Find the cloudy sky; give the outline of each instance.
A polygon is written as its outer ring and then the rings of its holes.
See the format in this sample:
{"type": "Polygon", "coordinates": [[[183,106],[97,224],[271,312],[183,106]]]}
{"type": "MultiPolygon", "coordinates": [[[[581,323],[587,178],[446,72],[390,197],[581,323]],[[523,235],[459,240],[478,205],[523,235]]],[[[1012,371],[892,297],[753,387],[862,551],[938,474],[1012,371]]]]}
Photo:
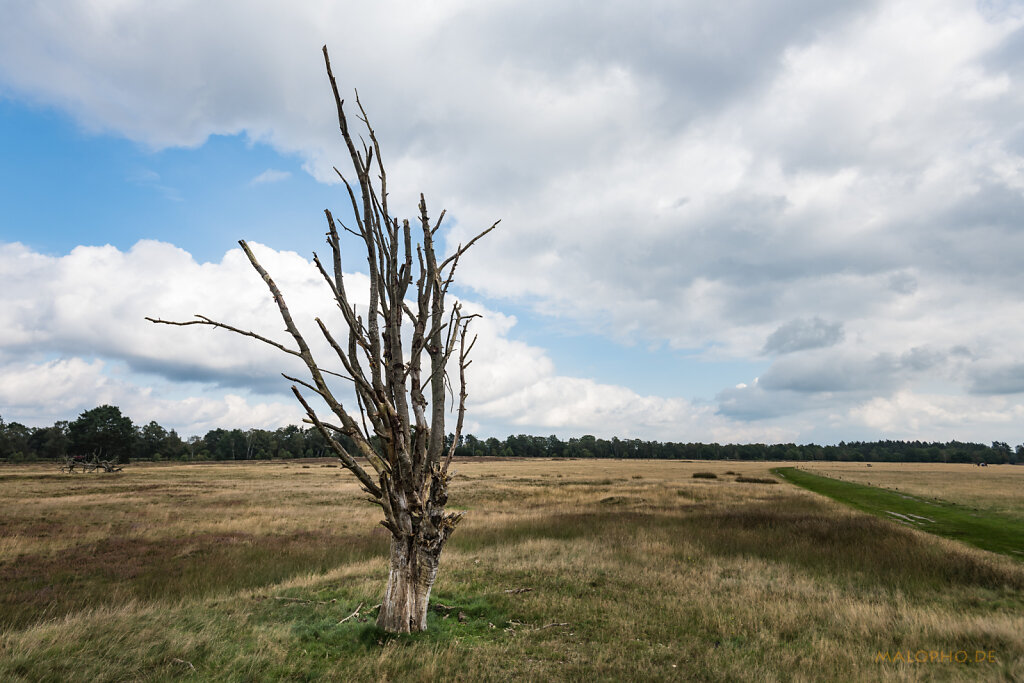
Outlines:
{"type": "MultiPolygon", "coordinates": [[[[249,239],[302,320],[332,313],[309,258],[323,247],[323,208],[346,212],[330,166],[346,163],[319,48],[327,42],[342,90],[358,89],[384,148],[393,206],[412,217],[421,190],[436,213],[448,208],[448,249],[498,218],[503,223],[460,264],[460,297],[483,314],[470,380],[469,430],[483,436],[526,433],[730,442],[904,438],[1024,442],[1024,4],[1000,0],[649,2],[275,2],[7,0],[0,16],[0,416],[41,426],[104,402],[117,404],[137,422],[153,419],[191,435],[215,427],[275,427],[300,418],[283,378],[287,360],[266,347],[215,330],[153,326],[143,316],[186,319],[196,312],[276,336],[283,334],[273,303],[235,243],[249,239]]],[[[346,268],[358,273],[361,257],[350,242],[346,268]]]]}

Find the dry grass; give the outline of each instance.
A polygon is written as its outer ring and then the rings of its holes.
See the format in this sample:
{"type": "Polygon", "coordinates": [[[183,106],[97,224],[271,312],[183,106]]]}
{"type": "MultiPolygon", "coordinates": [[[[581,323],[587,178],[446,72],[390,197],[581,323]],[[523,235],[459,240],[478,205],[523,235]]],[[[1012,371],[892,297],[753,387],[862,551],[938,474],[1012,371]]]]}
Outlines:
{"type": "Polygon", "coordinates": [[[936,498],[1015,518],[1024,524],[1024,465],[993,465],[979,467],[972,464],[946,463],[873,463],[868,467],[866,463],[815,462],[796,465],[806,471],[843,480],[895,490],[926,499],[936,498]]]}
{"type": "MultiPolygon", "coordinates": [[[[361,602],[378,602],[385,576],[385,536],[373,530],[377,515],[340,470],[289,464],[134,467],[119,476],[56,476],[47,468],[0,469],[0,570],[7,597],[0,597],[0,680],[278,680],[282,679],[403,680],[1012,680],[1024,677],[1024,565],[853,511],[792,486],[742,483],[724,476],[736,463],[532,461],[460,463],[451,501],[469,512],[444,558],[434,601],[457,606],[470,616],[464,624],[432,614],[429,634],[390,640],[359,620],[336,625],[361,602]],[[877,653],[993,651],[997,663],[878,663],[877,653]],[[692,479],[695,471],[715,471],[720,479],[692,479]]],[[[744,476],[769,479],[771,463],[742,463],[744,476]]]]}

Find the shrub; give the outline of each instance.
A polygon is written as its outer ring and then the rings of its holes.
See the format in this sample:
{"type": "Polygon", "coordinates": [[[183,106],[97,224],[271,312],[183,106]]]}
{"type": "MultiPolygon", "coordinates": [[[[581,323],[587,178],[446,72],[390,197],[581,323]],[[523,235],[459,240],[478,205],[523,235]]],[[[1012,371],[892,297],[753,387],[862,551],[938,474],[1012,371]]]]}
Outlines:
{"type": "Polygon", "coordinates": [[[735,480],[740,483],[769,484],[779,484],[778,480],[770,478],[766,478],[746,477],[740,476],[735,480]]]}
{"type": "Polygon", "coordinates": [[[699,479],[718,479],[717,474],[710,472],[696,472],[692,474],[692,478],[699,479]]]}

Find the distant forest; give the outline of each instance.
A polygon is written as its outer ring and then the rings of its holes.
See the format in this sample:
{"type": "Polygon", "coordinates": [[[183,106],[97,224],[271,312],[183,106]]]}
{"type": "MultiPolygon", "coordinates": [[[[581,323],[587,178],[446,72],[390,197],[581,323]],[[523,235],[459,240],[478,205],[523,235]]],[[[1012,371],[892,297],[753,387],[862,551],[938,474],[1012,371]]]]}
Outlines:
{"type": "MultiPolygon", "coordinates": [[[[290,426],[271,431],[259,429],[215,429],[186,439],[154,422],[137,426],[115,406],[105,405],[83,412],[75,421],[59,421],[49,427],[28,427],[16,422],[6,423],[0,416],[0,460],[8,462],[57,461],[69,455],[113,457],[121,462],[173,460],[184,461],[287,459],[328,456],[332,455],[324,439],[315,429],[290,426]]],[[[680,443],[613,438],[609,441],[589,435],[563,440],[555,436],[510,435],[503,440],[464,435],[456,451],[457,456],[516,458],[520,457],[725,460],[865,461],[1024,464],[1024,443],[1013,448],[998,440],[990,445],[952,441],[945,443],[910,441],[844,442],[836,445],[680,443]]],[[[452,435],[445,442],[450,446],[452,435]]]]}

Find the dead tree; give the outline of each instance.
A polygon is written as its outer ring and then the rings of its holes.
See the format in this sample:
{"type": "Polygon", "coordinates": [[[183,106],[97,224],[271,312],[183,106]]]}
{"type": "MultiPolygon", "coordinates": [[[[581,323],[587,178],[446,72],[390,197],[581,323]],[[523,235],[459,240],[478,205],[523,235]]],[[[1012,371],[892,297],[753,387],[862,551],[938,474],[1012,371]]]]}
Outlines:
{"type": "Polygon", "coordinates": [[[109,473],[122,472],[123,466],[119,465],[117,461],[113,459],[101,460],[96,456],[91,464],[92,470],[100,469],[104,472],[109,473]]]}
{"type": "Polygon", "coordinates": [[[467,396],[465,372],[476,337],[468,338],[467,328],[474,315],[464,313],[460,304],[445,301],[461,256],[478,240],[497,226],[497,222],[447,256],[436,254],[435,240],[446,212],[432,221],[421,193],[415,226],[392,216],[380,146],[357,94],[356,102],[369,142],[361,138],[358,145],[350,130],[325,45],[323,52],[340,128],[355,174],[355,184],[334,168],[344,186],[355,221],[351,228],[336,220],[328,209],[325,213],[331,260],[325,265],[314,252],[313,261],[339,309],[348,339],[339,337],[318,317],[314,322],[340,364],[340,372],[329,371],[315,358],[306,340],[296,326],[283,295],[245,241],[238,242],[251,263],[267,285],[293,344],[285,345],[258,334],[198,315],[195,320],[179,322],[148,318],[151,322],[175,325],[204,325],[223,329],[261,341],[301,360],[308,372],[308,380],[282,374],[313,425],[383,513],[381,524],[391,532],[389,579],[376,623],[389,632],[425,631],[428,602],[444,544],[462,517],[462,512],[446,513],[450,464],[463,427],[467,396]],[[338,226],[361,239],[369,268],[369,301],[364,318],[353,304],[344,277],[338,226]],[[457,367],[459,387],[454,440],[445,448],[445,424],[450,384],[449,362],[457,367]],[[354,389],[356,408],[344,405],[327,377],[341,377],[354,389]],[[338,422],[322,419],[309,400],[316,395],[338,422]],[[343,446],[339,435],[347,436],[355,446],[352,453],[343,446]]]}
{"type": "Polygon", "coordinates": [[[119,465],[115,459],[109,458],[105,460],[101,460],[102,449],[98,449],[93,452],[91,459],[87,459],[83,456],[65,456],[60,469],[63,472],[74,473],[76,467],[84,473],[94,472],[100,469],[108,473],[119,472],[123,470],[123,466],[119,465]]]}

